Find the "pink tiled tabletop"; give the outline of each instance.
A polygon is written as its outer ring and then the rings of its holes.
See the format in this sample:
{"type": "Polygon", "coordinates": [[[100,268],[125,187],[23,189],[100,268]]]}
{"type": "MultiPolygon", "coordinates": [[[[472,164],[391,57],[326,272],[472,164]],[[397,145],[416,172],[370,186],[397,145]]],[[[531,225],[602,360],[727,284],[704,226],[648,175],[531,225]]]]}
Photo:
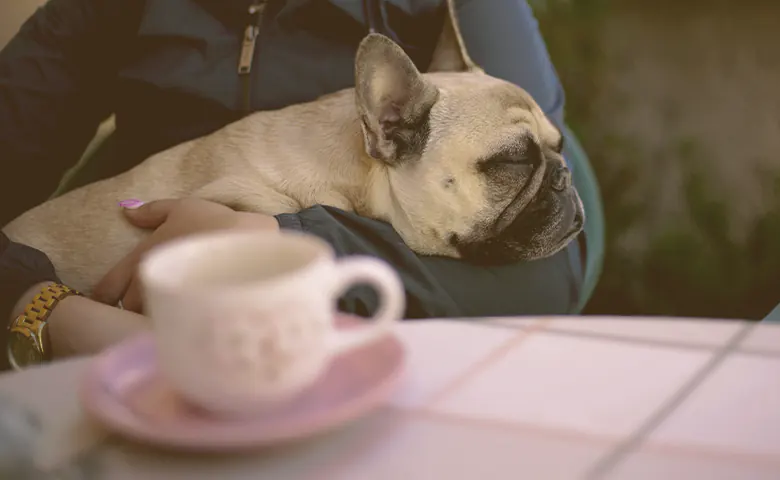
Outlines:
{"type": "Polygon", "coordinates": [[[293,445],[237,455],[188,455],[164,453],[110,436],[86,420],[76,398],[76,388],[89,359],[77,359],[21,373],[0,376],[0,395],[19,399],[41,415],[44,432],[38,452],[41,461],[55,466],[88,461],[99,466],[99,479],[259,479],[344,480],[601,479],[608,480],[681,479],[728,480],[780,479],[780,326],[733,321],[650,318],[558,317],[472,321],[447,320],[405,323],[397,329],[408,354],[407,370],[395,395],[380,410],[333,432],[293,445]]]}

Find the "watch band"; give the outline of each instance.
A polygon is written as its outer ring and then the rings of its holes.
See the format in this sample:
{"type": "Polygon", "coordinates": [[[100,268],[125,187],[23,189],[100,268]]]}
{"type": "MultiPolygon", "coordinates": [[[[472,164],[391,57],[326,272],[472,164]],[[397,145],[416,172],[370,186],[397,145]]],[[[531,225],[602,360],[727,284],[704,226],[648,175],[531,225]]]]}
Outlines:
{"type": "MultiPolygon", "coordinates": [[[[55,269],[46,255],[42,252],[32,247],[11,241],[4,232],[0,231],[0,319],[14,318],[11,315],[19,312],[11,312],[19,300],[32,286],[45,282],[62,283],[56,274],[55,269]]],[[[0,328],[0,340],[4,340],[7,332],[5,320],[2,320],[2,328],[0,328]]]]}
{"type": "Polygon", "coordinates": [[[50,284],[42,289],[25,308],[23,312],[12,321],[9,327],[10,334],[20,334],[30,340],[30,348],[37,350],[46,361],[51,359],[51,350],[48,338],[44,333],[44,326],[54,307],[65,298],[72,295],[82,295],[77,291],[61,284],[50,284]]]}

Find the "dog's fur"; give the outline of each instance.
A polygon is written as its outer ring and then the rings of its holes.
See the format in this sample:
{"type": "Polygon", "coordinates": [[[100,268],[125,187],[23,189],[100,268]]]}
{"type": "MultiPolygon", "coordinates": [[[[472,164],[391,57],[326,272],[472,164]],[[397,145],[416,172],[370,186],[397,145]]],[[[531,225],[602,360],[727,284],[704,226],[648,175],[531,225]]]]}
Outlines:
{"type": "Polygon", "coordinates": [[[91,184],[39,205],[8,224],[3,230],[11,239],[37,248],[48,254],[65,284],[86,292],[147,233],[128,225],[115,203],[133,197],[146,201],[194,196],[224,204],[238,210],[274,214],[296,212],[316,204],[330,205],[391,223],[411,249],[421,254],[442,255],[493,264],[551,256],[566,246],[582,229],[584,218],[582,205],[561,155],[562,136],[528,94],[519,87],[480,72],[420,74],[401,48],[382,35],[372,34],[363,39],[356,57],[356,87],[325,96],[315,101],[278,110],[255,113],[216,132],[158,153],[124,174],[91,184]]]}

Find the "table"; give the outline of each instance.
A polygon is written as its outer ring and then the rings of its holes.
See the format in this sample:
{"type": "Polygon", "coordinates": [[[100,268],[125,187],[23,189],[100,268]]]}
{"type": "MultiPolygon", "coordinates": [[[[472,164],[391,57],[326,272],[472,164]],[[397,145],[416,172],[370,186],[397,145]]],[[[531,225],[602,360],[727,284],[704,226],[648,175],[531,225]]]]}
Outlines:
{"type": "Polygon", "coordinates": [[[654,480],[660,479],[753,480],[780,478],[780,326],[734,321],[649,318],[557,317],[473,321],[439,320],[404,323],[398,332],[408,351],[408,370],[396,393],[381,410],[334,432],[297,444],[253,453],[216,456],[165,453],[104,434],[89,425],[76,401],[76,385],[89,359],[79,359],[0,377],[0,393],[25,402],[42,416],[44,448],[39,449],[51,462],[92,468],[93,478],[124,480],[228,479],[451,480],[555,479],[654,480]]]}

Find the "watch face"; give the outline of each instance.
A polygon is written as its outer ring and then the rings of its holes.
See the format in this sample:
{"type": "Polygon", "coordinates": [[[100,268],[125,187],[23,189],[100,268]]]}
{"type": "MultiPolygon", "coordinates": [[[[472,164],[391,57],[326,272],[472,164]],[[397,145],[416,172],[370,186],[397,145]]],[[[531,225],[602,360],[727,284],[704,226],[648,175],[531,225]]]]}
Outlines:
{"type": "Polygon", "coordinates": [[[32,365],[42,364],[43,360],[43,356],[32,344],[31,339],[20,333],[12,332],[8,341],[8,348],[9,360],[12,366],[19,368],[23,368],[32,365]]]}

